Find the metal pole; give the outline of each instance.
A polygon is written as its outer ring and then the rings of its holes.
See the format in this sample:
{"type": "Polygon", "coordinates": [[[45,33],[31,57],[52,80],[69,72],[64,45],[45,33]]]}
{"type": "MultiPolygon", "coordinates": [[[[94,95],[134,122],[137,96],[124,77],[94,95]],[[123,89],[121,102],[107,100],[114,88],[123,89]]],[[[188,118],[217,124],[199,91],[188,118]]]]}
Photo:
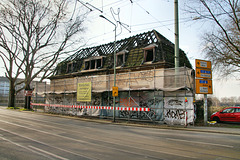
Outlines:
{"type": "Polygon", "coordinates": [[[179,82],[178,78],[179,74],[179,29],[178,14],[178,0],[174,0],[174,10],[175,26],[175,53],[174,51],[175,55],[175,87],[178,88],[179,86],[178,82],[179,82]]]}
{"type": "MultiPolygon", "coordinates": [[[[116,24],[115,26],[115,33],[114,48],[114,87],[116,87],[116,24]]],[[[116,98],[114,95],[113,100],[113,120],[115,123],[115,109],[116,105],[115,104],[116,98]]]]}
{"type": "Polygon", "coordinates": [[[208,112],[207,99],[207,94],[204,94],[204,124],[207,125],[208,116],[208,112]]]}
{"type": "Polygon", "coordinates": [[[178,14],[178,0],[175,0],[174,3],[174,7],[175,23],[175,68],[178,68],[179,66],[179,29],[178,14]]]}
{"type": "MultiPolygon", "coordinates": [[[[109,22],[114,25],[115,29],[114,28],[115,33],[114,48],[114,87],[116,87],[116,29],[117,25],[102,15],[99,16],[102,18],[103,18],[109,22]]],[[[113,100],[113,122],[115,122],[115,104],[116,98],[114,95],[113,100]]]]}

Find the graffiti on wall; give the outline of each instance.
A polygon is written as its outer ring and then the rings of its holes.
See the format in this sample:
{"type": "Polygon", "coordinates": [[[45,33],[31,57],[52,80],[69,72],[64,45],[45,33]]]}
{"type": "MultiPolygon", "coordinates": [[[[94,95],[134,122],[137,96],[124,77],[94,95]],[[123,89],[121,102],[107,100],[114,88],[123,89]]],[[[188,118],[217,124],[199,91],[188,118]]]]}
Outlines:
{"type": "MultiPolygon", "coordinates": [[[[193,102],[193,98],[189,97],[187,102],[185,101],[185,97],[167,97],[163,98],[163,91],[154,91],[156,92],[148,91],[131,91],[131,93],[127,92],[120,92],[119,97],[116,98],[116,107],[133,107],[150,108],[150,112],[138,111],[116,111],[116,117],[130,119],[134,119],[151,120],[158,121],[163,120],[167,123],[176,124],[184,124],[186,117],[190,123],[194,118],[193,102]],[[187,112],[187,118],[186,115],[186,110],[187,112]]],[[[91,103],[82,103],[74,102],[75,98],[77,98],[72,95],[68,95],[62,96],[63,95],[51,96],[48,97],[48,101],[52,104],[56,104],[56,102],[60,102],[57,104],[63,104],[65,102],[64,104],[89,105],[98,106],[113,106],[113,97],[111,97],[111,92],[105,92],[103,93],[97,93],[93,94],[91,103]]],[[[79,116],[83,115],[94,116],[102,116],[110,117],[114,114],[112,110],[108,110],[100,109],[102,110],[92,109],[71,108],[49,107],[45,107],[46,111],[52,113],[61,114],[65,114],[79,116]]]]}
{"type": "Polygon", "coordinates": [[[185,119],[185,111],[183,110],[178,110],[180,109],[175,110],[167,109],[165,113],[165,117],[173,119],[185,119]]]}
{"type": "Polygon", "coordinates": [[[122,107],[133,107],[150,108],[150,112],[131,111],[121,111],[119,112],[119,116],[120,118],[137,119],[154,120],[158,120],[163,119],[163,99],[162,95],[160,96],[154,95],[154,92],[148,91],[138,91],[134,92],[131,92],[130,97],[128,92],[122,93],[121,94],[119,100],[119,106],[122,107]]]}
{"type": "Polygon", "coordinates": [[[186,122],[189,123],[193,122],[194,116],[193,103],[193,99],[192,97],[188,97],[186,102],[186,100],[185,97],[165,97],[164,110],[164,121],[168,124],[185,124],[186,122]],[[187,114],[187,118],[186,116],[187,114]]]}

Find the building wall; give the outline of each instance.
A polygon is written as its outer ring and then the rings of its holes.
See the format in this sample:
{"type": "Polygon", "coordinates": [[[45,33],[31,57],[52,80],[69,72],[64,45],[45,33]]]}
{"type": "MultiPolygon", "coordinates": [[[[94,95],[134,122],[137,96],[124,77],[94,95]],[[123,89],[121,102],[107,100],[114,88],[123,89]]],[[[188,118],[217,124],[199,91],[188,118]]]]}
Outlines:
{"type": "MultiPolygon", "coordinates": [[[[32,97],[32,101],[34,102],[38,102],[45,103],[45,93],[50,90],[50,85],[45,82],[41,82],[33,81],[31,84],[31,88],[35,88],[34,89],[32,97]]],[[[0,77],[0,105],[7,106],[8,104],[9,86],[9,80],[5,77],[0,77]]],[[[24,103],[25,99],[24,90],[23,90],[19,92],[18,92],[15,98],[15,105],[19,107],[24,106],[24,103]]],[[[16,86],[16,90],[18,90],[24,87],[24,84],[21,84],[16,86]]],[[[23,79],[21,79],[16,80],[19,81],[23,79]]]]}
{"type": "MultiPolygon", "coordinates": [[[[150,108],[150,112],[126,111],[116,111],[116,116],[119,118],[125,118],[146,120],[159,121],[164,121],[171,124],[184,124],[187,116],[189,122],[193,122],[194,117],[193,96],[192,88],[194,85],[194,80],[191,69],[183,68],[179,68],[177,77],[175,69],[155,69],[144,71],[130,72],[118,74],[116,76],[116,84],[119,88],[119,94],[116,98],[116,107],[139,107],[150,108]],[[182,90],[178,90],[186,87],[191,89],[189,90],[184,89],[182,90]],[[179,83],[175,83],[176,80],[179,83]],[[188,113],[188,115],[184,114],[188,113]]],[[[113,106],[112,88],[114,80],[113,75],[96,75],[92,76],[84,76],[71,78],[51,80],[51,91],[47,98],[47,103],[50,104],[73,105],[81,105],[85,106],[89,105],[94,106],[113,106]],[[91,102],[77,102],[77,83],[92,82],[92,98],[91,102]]],[[[114,111],[101,109],[102,110],[86,109],[74,109],[54,107],[47,107],[45,111],[60,113],[79,115],[101,116],[106,117],[111,117],[114,111]]]]}
{"type": "MultiPolygon", "coordinates": [[[[186,87],[190,88],[194,88],[194,77],[192,74],[193,70],[186,68],[179,68],[177,75],[175,69],[154,69],[141,71],[129,72],[122,73],[116,74],[116,85],[119,89],[119,91],[138,90],[164,90],[162,91],[169,90],[175,90],[179,88],[183,88],[186,87]]],[[[114,81],[114,74],[104,75],[100,75],[94,74],[96,75],[84,76],[84,75],[72,78],[68,78],[54,79],[51,80],[51,92],[56,93],[60,93],[77,92],[77,84],[79,83],[92,82],[92,92],[100,92],[111,91],[114,81]]]]}
{"type": "Polygon", "coordinates": [[[0,93],[1,97],[7,97],[8,96],[9,88],[9,83],[8,79],[4,77],[0,77],[0,93]]]}

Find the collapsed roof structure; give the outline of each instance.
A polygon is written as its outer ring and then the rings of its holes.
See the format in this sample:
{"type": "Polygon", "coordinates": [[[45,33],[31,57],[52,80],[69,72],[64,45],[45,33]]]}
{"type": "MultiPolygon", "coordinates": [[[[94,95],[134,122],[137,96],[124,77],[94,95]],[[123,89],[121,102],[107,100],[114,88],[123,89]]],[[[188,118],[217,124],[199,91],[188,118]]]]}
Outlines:
{"type": "MultiPolygon", "coordinates": [[[[130,70],[141,70],[145,68],[154,66],[157,68],[169,68],[174,67],[174,61],[175,57],[174,52],[174,44],[167,39],[155,30],[150,31],[117,41],[116,42],[117,63],[117,67],[121,67],[120,71],[132,69],[130,70]]],[[[63,77],[76,76],[80,73],[85,70],[94,69],[99,69],[97,71],[108,71],[113,68],[113,64],[114,42],[106,44],[97,46],[89,48],[85,48],[81,49],[74,54],[70,56],[60,63],[58,65],[56,69],[56,74],[51,79],[63,77]]],[[[180,48],[179,55],[180,67],[185,66],[189,68],[193,68],[187,57],[185,53],[180,48]]]]}

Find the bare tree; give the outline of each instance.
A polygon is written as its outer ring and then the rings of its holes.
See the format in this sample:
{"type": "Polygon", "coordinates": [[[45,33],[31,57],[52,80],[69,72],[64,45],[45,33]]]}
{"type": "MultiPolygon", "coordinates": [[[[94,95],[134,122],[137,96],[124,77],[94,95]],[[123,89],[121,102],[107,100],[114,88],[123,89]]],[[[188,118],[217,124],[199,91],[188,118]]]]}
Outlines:
{"type": "MultiPolygon", "coordinates": [[[[15,90],[15,86],[22,83],[22,82],[17,81],[19,75],[20,75],[22,66],[24,61],[18,61],[18,57],[20,54],[18,48],[18,42],[15,41],[17,40],[12,39],[8,39],[8,37],[5,37],[3,30],[5,29],[1,26],[0,27],[0,35],[1,33],[0,40],[0,48],[3,50],[0,50],[0,57],[2,61],[6,71],[5,76],[8,78],[9,82],[9,94],[8,107],[15,107],[15,96],[18,91],[15,90]]],[[[9,28],[8,28],[9,30],[11,29],[9,28]]]]}
{"type": "MultiPolygon", "coordinates": [[[[24,77],[25,90],[32,90],[29,85],[35,78],[40,76],[42,80],[51,75],[53,71],[52,69],[61,55],[78,50],[74,46],[82,38],[78,34],[84,31],[83,23],[85,18],[85,14],[81,14],[73,11],[68,5],[67,0],[4,0],[0,2],[0,28],[1,34],[0,36],[1,58],[4,62],[6,68],[6,72],[10,80],[11,79],[14,66],[17,71],[15,75],[13,83],[14,83],[17,77],[22,73],[24,77]]],[[[30,97],[25,97],[25,107],[29,109],[30,97]]]]}
{"type": "Polygon", "coordinates": [[[217,71],[221,71],[221,76],[227,76],[234,73],[239,73],[240,71],[240,29],[239,22],[240,14],[239,1],[237,0],[189,0],[191,5],[187,5],[187,11],[194,15],[195,19],[200,19],[206,22],[208,20],[214,26],[211,31],[209,31],[202,36],[203,44],[202,42],[204,48],[203,51],[208,59],[212,61],[214,67],[217,71]]]}

